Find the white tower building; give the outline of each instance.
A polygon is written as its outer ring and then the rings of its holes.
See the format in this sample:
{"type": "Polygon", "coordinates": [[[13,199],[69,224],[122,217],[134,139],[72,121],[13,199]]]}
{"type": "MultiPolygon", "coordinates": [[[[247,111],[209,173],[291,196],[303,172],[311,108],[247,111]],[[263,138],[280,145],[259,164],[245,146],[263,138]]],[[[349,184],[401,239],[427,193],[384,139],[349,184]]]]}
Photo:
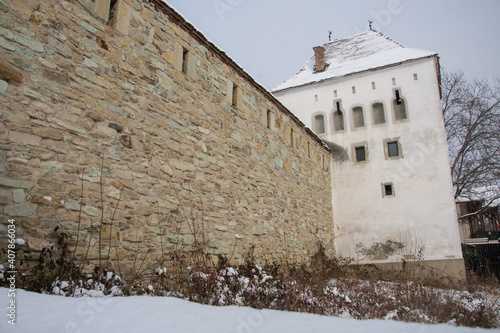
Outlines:
{"type": "Polygon", "coordinates": [[[272,93],[300,119],[332,147],[333,204],[337,255],[356,258],[359,263],[390,264],[421,260],[427,266],[449,275],[463,278],[464,270],[443,119],[440,101],[440,81],[439,56],[434,52],[404,47],[376,31],[368,31],[350,37],[338,39],[314,48],[315,54],[300,70],[297,74],[276,87],[272,93]]]}

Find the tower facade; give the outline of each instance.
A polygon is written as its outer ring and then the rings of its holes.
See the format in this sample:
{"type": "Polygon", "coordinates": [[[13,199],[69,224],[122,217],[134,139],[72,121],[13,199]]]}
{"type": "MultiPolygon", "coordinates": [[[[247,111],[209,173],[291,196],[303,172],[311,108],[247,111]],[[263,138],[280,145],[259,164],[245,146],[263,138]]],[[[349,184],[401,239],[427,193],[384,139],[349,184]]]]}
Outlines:
{"type": "Polygon", "coordinates": [[[433,52],[404,47],[376,31],[368,31],[346,38],[338,39],[314,49],[315,54],[296,75],[276,87],[272,93],[332,148],[332,200],[334,213],[337,255],[355,258],[360,263],[374,263],[384,265],[415,261],[454,276],[463,276],[464,270],[448,156],[447,144],[440,101],[439,56],[433,52]]]}

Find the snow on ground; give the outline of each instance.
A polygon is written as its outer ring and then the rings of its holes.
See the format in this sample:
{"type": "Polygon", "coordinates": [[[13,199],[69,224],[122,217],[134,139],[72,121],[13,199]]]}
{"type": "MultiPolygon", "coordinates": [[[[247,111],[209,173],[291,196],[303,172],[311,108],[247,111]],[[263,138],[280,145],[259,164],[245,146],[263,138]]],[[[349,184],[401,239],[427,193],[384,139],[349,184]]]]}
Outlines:
{"type": "Polygon", "coordinates": [[[16,326],[8,324],[7,307],[10,299],[6,288],[0,288],[0,305],[4,312],[0,321],[0,332],[58,333],[62,332],[81,333],[118,332],[122,333],[131,332],[154,332],[211,333],[228,332],[243,333],[284,332],[289,333],[356,332],[385,333],[446,333],[491,332],[491,330],[457,327],[445,324],[437,325],[428,325],[379,320],[360,321],[348,318],[342,318],[268,310],[259,310],[242,307],[217,307],[198,304],[175,298],[142,296],[125,297],[79,298],[45,295],[20,290],[16,290],[16,326]]]}

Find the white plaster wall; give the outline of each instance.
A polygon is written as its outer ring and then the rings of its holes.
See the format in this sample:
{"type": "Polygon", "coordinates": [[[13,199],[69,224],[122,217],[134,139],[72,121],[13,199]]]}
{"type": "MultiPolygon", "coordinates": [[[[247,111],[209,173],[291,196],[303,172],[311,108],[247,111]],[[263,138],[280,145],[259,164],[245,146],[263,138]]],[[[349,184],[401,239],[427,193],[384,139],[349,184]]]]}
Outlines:
{"type": "Polygon", "coordinates": [[[332,171],[333,181],[333,203],[336,239],[336,250],[339,255],[356,258],[362,263],[400,261],[403,255],[416,255],[419,249],[424,246],[423,254],[425,260],[434,260],[462,258],[456,212],[438,87],[436,59],[432,57],[391,67],[297,88],[275,94],[277,98],[308,126],[312,127],[312,116],[323,112],[327,121],[325,134],[320,137],[345,148],[349,156],[349,161],[333,161],[332,171]],[[404,243],[406,247],[384,259],[365,258],[359,255],[356,245],[360,242],[366,249],[378,242],[383,242],[390,240],[404,243]],[[408,121],[394,122],[392,103],[395,88],[399,89],[407,107],[408,121]],[[384,140],[398,137],[402,148],[402,157],[398,159],[386,159],[384,152],[384,140]],[[334,134],[332,118],[335,100],[340,100],[345,118],[345,131],[334,134]],[[373,125],[369,110],[372,102],[383,102],[386,115],[386,124],[373,125]],[[364,110],[365,128],[352,129],[351,106],[361,105],[364,110]],[[353,144],[367,142],[368,153],[366,162],[355,162],[353,144]],[[394,183],[394,197],[382,197],[382,183],[394,183]],[[356,94],[352,93],[352,86],[356,86],[356,94]],[[377,86],[372,90],[372,81],[377,86]],[[333,97],[336,89],[338,97],[333,97]],[[414,73],[419,77],[415,81],[414,73]]]}

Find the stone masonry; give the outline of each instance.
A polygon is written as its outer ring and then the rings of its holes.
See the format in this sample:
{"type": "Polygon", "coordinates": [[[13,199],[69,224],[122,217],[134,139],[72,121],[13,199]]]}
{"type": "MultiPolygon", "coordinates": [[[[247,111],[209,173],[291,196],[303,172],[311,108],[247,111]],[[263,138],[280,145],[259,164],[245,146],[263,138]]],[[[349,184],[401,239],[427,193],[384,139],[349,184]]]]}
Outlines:
{"type": "MultiPolygon", "coordinates": [[[[17,237],[26,240],[26,245],[18,245],[18,260],[33,261],[44,247],[53,245],[65,233],[71,250],[76,250],[77,259],[86,258],[95,262],[98,258],[130,264],[138,254],[148,253],[150,259],[162,251],[189,248],[201,242],[212,255],[224,254],[238,263],[253,246],[256,259],[300,262],[317,250],[317,242],[330,243],[333,237],[332,197],[329,149],[294,116],[225,54],[218,49],[179,15],[161,1],[121,0],[0,0],[0,247],[7,249],[7,220],[15,219],[17,237]]],[[[7,261],[3,252],[0,263],[7,261]]]]}

